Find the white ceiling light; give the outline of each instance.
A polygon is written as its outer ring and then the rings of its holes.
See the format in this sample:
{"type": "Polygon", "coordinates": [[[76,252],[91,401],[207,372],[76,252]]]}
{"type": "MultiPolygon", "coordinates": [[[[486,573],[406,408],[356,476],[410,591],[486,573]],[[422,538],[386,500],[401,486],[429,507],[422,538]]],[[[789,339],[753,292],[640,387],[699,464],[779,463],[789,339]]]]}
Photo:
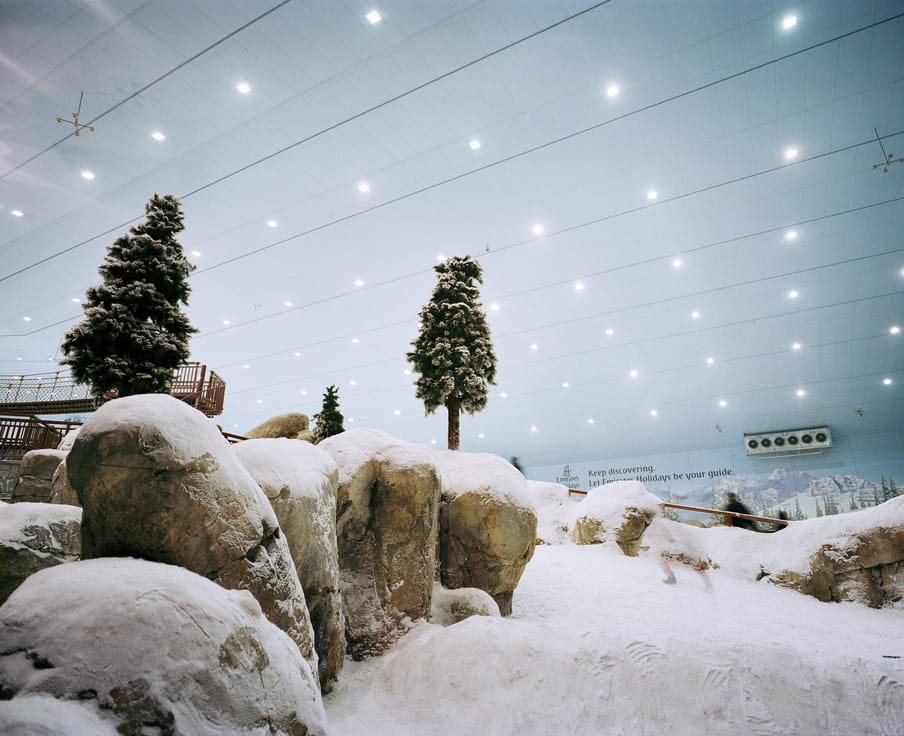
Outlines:
{"type": "Polygon", "coordinates": [[[577,291],[582,291],[584,288],[584,284],[581,282],[576,282],[573,288],[577,291]]]}
{"type": "Polygon", "coordinates": [[[723,408],[727,407],[728,403],[726,400],[723,399],[719,401],[719,406],[723,408]]]}
{"type": "Polygon", "coordinates": [[[503,391],[499,393],[501,399],[502,398],[507,398],[508,395],[507,392],[503,391]]]}
{"type": "Polygon", "coordinates": [[[435,439],[431,439],[430,442],[431,445],[436,445],[436,441],[435,439]]]}
{"type": "Polygon", "coordinates": [[[804,397],[806,394],[805,390],[799,388],[796,392],[796,396],[799,397],[804,397]]]}
{"type": "Polygon", "coordinates": [[[691,316],[694,319],[698,319],[700,316],[700,312],[695,310],[696,311],[692,311],[691,316]]]}
{"type": "Polygon", "coordinates": [[[796,351],[800,350],[802,346],[800,342],[796,342],[791,345],[792,350],[796,351]]]}
{"type": "Polygon", "coordinates": [[[293,354],[294,357],[301,357],[301,352],[299,351],[295,351],[293,354]]]}
{"type": "Polygon", "coordinates": [[[606,328],[605,333],[607,336],[611,336],[614,335],[614,329],[610,327],[611,328],[606,328]]]}
{"type": "Polygon", "coordinates": [[[23,358],[21,357],[17,357],[16,360],[19,361],[23,361],[23,358]]]}
{"type": "Polygon", "coordinates": [[[231,324],[231,321],[227,319],[225,319],[222,321],[223,325],[228,326],[231,324]]]}
{"type": "Polygon", "coordinates": [[[790,147],[785,150],[784,155],[785,160],[792,160],[798,157],[799,152],[797,148],[793,147],[790,147]]]}
{"type": "Polygon", "coordinates": [[[672,262],[673,267],[678,268],[680,268],[683,264],[683,262],[681,258],[674,258],[672,262]]]}
{"type": "Polygon", "coordinates": [[[411,374],[411,372],[409,369],[405,369],[404,371],[403,369],[403,375],[407,375],[406,376],[411,374]]]}
{"type": "Polygon", "coordinates": [[[261,399],[259,399],[255,402],[258,404],[262,404],[263,402],[263,400],[261,399]]]}
{"type": "Polygon", "coordinates": [[[480,141],[476,139],[472,139],[469,143],[469,147],[473,150],[478,150],[481,146],[481,145],[480,141]]]}
{"type": "Polygon", "coordinates": [[[563,382],[562,385],[563,388],[567,388],[569,387],[569,383],[567,382],[563,382]]]}
{"type": "Polygon", "coordinates": [[[883,384],[886,385],[891,385],[893,382],[894,381],[890,378],[884,378],[883,380],[883,384]]]}
{"type": "Polygon", "coordinates": [[[483,439],[485,438],[485,434],[483,433],[479,433],[478,436],[479,439],[483,439]]]}
{"type": "Polygon", "coordinates": [[[788,297],[791,299],[795,299],[799,296],[799,292],[796,290],[790,290],[788,293],[788,297]]]}
{"type": "Polygon", "coordinates": [[[537,345],[539,344],[533,343],[530,345],[530,349],[534,351],[538,350],[539,346],[537,345]]]}
{"type": "Polygon", "coordinates": [[[289,300],[287,300],[283,302],[283,306],[288,308],[293,306],[293,302],[289,300]]]}
{"type": "Polygon", "coordinates": [[[798,232],[794,230],[791,230],[786,233],[785,238],[785,239],[789,241],[793,241],[797,239],[798,235],[798,232]]]}
{"type": "Polygon", "coordinates": [[[715,363],[715,359],[711,356],[706,359],[707,364],[712,365],[715,363]]]}
{"type": "Polygon", "coordinates": [[[196,258],[201,256],[201,252],[197,250],[193,250],[192,252],[191,250],[191,256],[195,257],[196,258]]]}
{"type": "Polygon", "coordinates": [[[152,131],[151,136],[155,141],[162,142],[167,137],[162,132],[158,131],[152,131]]]}
{"type": "Polygon", "coordinates": [[[532,231],[535,235],[539,235],[543,234],[544,230],[544,226],[541,224],[537,223],[532,226],[532,231]]]}
{"type": "Polygon", "coordinates": [[[308,394],[308,391],[304,389],[303,388],[300,392],[300,395],[305,396],[308,394]]]}
{"type": "Polygon", "coordinates": [[[439,262],[443,262],[446,260],[446,256],[443,254],[438,254],[435,259],[439,262]]]}
{"type": "Polygon", "coordinates": [[[893,335],[896,335],[900,333],[901,328],[897,325],[894,325],[889,328],[889,333],[893,335]]]}
{"type": "Polygon", "coordinates": [[[538,431],[538,427],[536,425],[532,425],[530,428],[531,433],[532,432],[536,432],[538,431]]]}
{"type": "Polygon", "coordinates": [[[33,321],[31,320],[33,319],[29,316],[23,316],[23,320],[27,322],[33,321]]]}
{"type": "Polygon", "coordinates": [[[274,219],[270,219],[266,223],[268,227],[272,228],[276,228],[278,226],[278,222],[274,219]]]}
{"type": "Polygon", "coordinates": [[[355,337],[351,340],[353,344],[357,344],[360,343],[360,339],[357,337],[355,337]]]}
{"type": "Polygon", "coordinates": [[[639,373],[636,369],[630,369],[628,373],[629,377],[634,378],[638,377],[639,373]]]}
{"type": "Polygon", "coordinates": [[[12,209],[10,214],[16,217],[21,217],[25,214],[21,210],[15,209],[13,211],[12,209]]]}
{"type": "Polygon", "coordinates": [[[592,425],[593,423],[594,425],[595,421],[592,417],[587,419],[587,423],[592,425]]]}
{"type": "Polygon", "coordinates": [[[789,30],[797,25],[798,19],[796,15],[789,15],[784,17],[781,24],[783,30],[789,30]]]}
{"type": "Polygon", "coordinates": [[[655,408],[650,410],[650,415],[654,417],[658,416],[658,412],[655,408]]]}
{"type": "Polygon", "coordinates": [[[250,93],[251,89],[250,85],[245,82],[241,82],[236,85],[236,89],[240,94],[246,95],[250,93]]]}
{"type": "Polygon", "coordinates": [[[81,176],[85,179],[90,181],[95,179],[95,174],[88,170],[86,170],[81,172],[81,176]]]}
{"type": "Polygon", "coordinates": [[[491,303],[490,307],[492,311],[499,311],[500,307],[499,303],[495,302],[491,303]]]}
{"type": "Polygon", "coordinates": [[[356,287],[360,287],[364,285],[364,283],[362,279],[357,279],[353,282],[356,287]]]}
{"type": "Polygon", "coordinates": [[[368,193],[370,190],[370,186],[368,182],[364,181],[358,184],[358,191],[362,193],[368,193]]]}
{"type": "Polygon", "coordinates": [[[618,96],[619,92],[620,92],[619,87],[615,84],[609,84],[606,89],[606,95],[611,98],[618,96]]]}
{"type": "Polygon", "coordinates": [[[355,379],[351,379],[348,383],[352,386],[356,386],[357,385],[357,381],[355,379]]]}
{"type": "Polygon", "coordinates": [[[81,303],[81,302],[80,298],[76,297],[74,297],[70,300],[74,303],[81,303]]]}
{"type": "Polygon", "coordinates": [[[371,10],[364,16],[370,23],[374,25],[378,23],[382,20],[382,16],[379,12],[375,10],[371,10]]]}
{"type": "Polygon", "coordinates": [[[399,409],[395,409],[397,410],[394,410],[394,414],[397,416],[401,414],[401,411],[399,409]]]}
{"type": "Polygon", "coordinates": [[[647,199],[652,201],[658,198],[658,192],[655,190],[650,190],[647,194],[647,199]]]}
{"type": "Polygon", "coordinates": [[[244,364],[243,367],[244,369],[248,369],[250,368],[250,364],[244,364]]]}

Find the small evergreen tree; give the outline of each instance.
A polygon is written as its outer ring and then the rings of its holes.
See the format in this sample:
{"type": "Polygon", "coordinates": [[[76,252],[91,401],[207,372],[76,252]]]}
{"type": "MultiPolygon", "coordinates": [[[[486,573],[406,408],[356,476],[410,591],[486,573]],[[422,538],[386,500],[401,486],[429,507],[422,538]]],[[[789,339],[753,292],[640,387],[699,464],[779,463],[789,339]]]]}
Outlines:
{"type": "Polygon", "coordinates": [[[823,516],[824,515],[822,510],[820,507],[818,499],[816,499],[816,506],[815,511],[817,519],[818,518],[823,516]]]}
{"type": "MultiPolygon", "coordinates": [[[[681,520],[680,516],[676,509],[668,507],[664,507],[664,517],[673,521],[680,522],[681,520]]],[[[667,497],[667,503],[673,503],[673,498],[672,493],[669,489],[667,497]]]]}
{"type": "Polygon", "coordinates": [[[100,398],[115,390],[121,396],[143,393],[168,393],[171,387],[175,372],[189,357],[189,337],[196,332],[179,306],[186,303],[190,292],[188,277],[193,268],[174,236],[185,228],[179,200],[173,196],[155,194],[145,206],[146,222],[130,228],[130,234],[119,237],[108,250],[104,262],[98,269],[104,283],[88,289],[83,321],[68,331],[62,344],[63,364],[69,365],[76,381],[89,385],[94,396],[100,398]]]}
{"type": "Polygon", "coordinates": [[[825,498],[824,509],[824,513],[826,516],[831,515],[836,515],[840,513],[840,511],[831,493],[827,491],[825,498]]]}
{"type": "Polygon", "coordinates": [[[855,500],[854,493],[851,493],[850,499],[849,510],[851,511],[855,511],[859,508],[855,500]]]}
{"type": "Polygon", "coordinates": [[[437,274],[437,282],[430,300],[420,311],[420,331],[406,357],[419,375],[416,381],[416,397],[423,400],[426,414],[432,414],[440,406],[446,406],[448,418],[448,450],[458,450],[460,443],[460,411],[475,414],[487,405],[488,386],[495,383],[496,361],[485,313],[479,301],[478,284],[482,283],[482,267],[469,256],[450,258],[434,267],[437,274]]]}
{"type": "Polygon", "coordinates": [[[326,388],[323,398],[321,411],[313,416],[316,424],[311,441],[316,444],[329,437],[344,431],[343,423],[345,419],[339,410],[338,389],[334,384],[326,388]]]}
{"type": "Polygon", "coordinates": [[[796,520],[803,520],[808,518],[804,512],[803,512],[799,502],[799,498],[795,496],[795,507],[793,519],[796,520]]]}
{"type": "Polygon", "coordinates": [[[888,499],[896,497],[900,495],[900,491],[897,486],[893,478],[889,478],[889,492],[888,499]]]}

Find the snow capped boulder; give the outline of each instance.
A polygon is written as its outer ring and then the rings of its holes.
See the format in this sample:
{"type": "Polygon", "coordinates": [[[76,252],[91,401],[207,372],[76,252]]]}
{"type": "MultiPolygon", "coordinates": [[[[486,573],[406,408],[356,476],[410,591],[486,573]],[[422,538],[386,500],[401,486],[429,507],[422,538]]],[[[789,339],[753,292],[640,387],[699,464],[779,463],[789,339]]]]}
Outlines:
{"type": "Polygon", "coordinates": [[[335,461],[324,451],[308,443],[287,439],[250,439],[233,446],[236,455],[265,493],[275,512],[291,553],[303,590],[313,629],[322,693],[328,693],[342,666],[345,652],[345,636],[339,580],[339,571],[335,516],[338,473],[335,461]]]}
{"type": "Polygon", "coordinates": [[[70,450],[82,426],[76,426],[65,434],[56,449],[66,452],[70,450]]]}
{"type": "Polygon", "coordinates": [[[764,561],[759,575],[778,585],[795,588],[822,601],[856,601],[877,608],[887,605],[904,606],[904,496],[898,496],[878,506],[850,513],[794,522],[779,534],[768,537],[775,540],[771,555],[764,561]]]}
{"type": "Polygon", "coordinates": [[[653,554],[666,560],[680,562],[701,572],[712,567],[712,562],[705,551],[705,536],[709,530],[656,515],[649,523],[643,533],[640,550],[648,550],[653,554]]]}
{"type": "Polygon", "coordinates": [[[472,616],[501,616],[499,608],[494,599],[486,592],[477,588],[471,588],[447,589],[438,582],[434,584],[430,619],[431,623],[443,626],[452,625],[472,616]]]}
{"type": "Polygon", "coordinates": [[[578,544],[616,543],[626,555],[637,556],[642,535],[654,517],[661,514],[661,499],[646,490],[643,484],[637,481],[616,481],[593,488],[574,510],[575,518],[572,535],[573,541],[578,544]]]}
{"type": "Polygon", "coordinates": [[[503,616],[510,615],[513,593],[527,564],[533,556],[536,540],[537,521],[524,476],[501,457],[486,453],[465,453],[453,451],[436,452],[437,461],[442,473],[442,497],[440,511],[440,567],[442,584],[449,588],[475,587],[485,591],[496,601],[503,616]]]}
{"type": "Polygon", "coordinates": [[[11,502],[31,502],[44,503],[48,502],[51,494],[51,480],[55,471],[66,455],[64,451],[49,449],[27,451],[23,457],[19,468],[17,481],[11,495],[11,502]]]}
{"type": "Polygon", "coordinates": [[[75,507],[49,504],[21,502],[23,503],[0,505],[0,605],[28,577],[41,569],[77,560],[80,552],[80,532],[81,510],[75,507]]]}
{"type": "Polygon", "coordinates": [[[245,433],[245,437],[250,439],[267,438],[290,438],[311,441],[313,434],[310,428],[310,421],[307,415],[300,413],[289,413],[276,416],[269,419],[245,433]]]}
{"type": "Polygon", "coordinates": [[[313,636],[303,593],[288,547],[273,510],[264,493],[240,463],[219,431],[203,414],[169,395],[133,395],[109,401],[98,409],[82,427],[67,458],[68,477],[82,504],[82,558],[131,556],[182,566],[227,588],[248,590],[259,602],[266,616],[294,640],[306,659],[316,666],[313,636]]]}
{"type": "Polygon", "coordinates": [[[0,701],[0,732],[6,736],[88,736],[118,736],[119,733],[111,723],[103,721],[99,715],[75,701],[63,701],[44,695],[35,695],[0,701]]]}
{"type": "Polygon", "coordinates": [[[55,504],[65,504],[75,506],[80,506],[77,493],[69,482],[66,459],[64,458],[55,471],[51,479],[50,488],[50,495],[49,502],[55,504]]]}
{"type": "MultiPolygon", "coordinates": [[[[291,639],[267,621],[255,599],[246,591],[232,591],[181,568],[136,559],[110,558],[77,562],[35,573],[0,608],[0,692],[25,709],[43,705],[32,696],[51,695],[100,716],[122,734],[189,734],[199,736],[290,734],[298,736],[325,733],[325,716],[314,670],[306,662],[291,639]]],[[[104,732],[69,728],[56,733],[92,734],[104,732]]]]}
{"type": "Polygon", "coordinates": [[[570,498],[569,489],[562,484],[542,481],[527,480],[527,491],[532,500],[537,516],[537,544],[561,544],[570,541],[570,526],[574,503],[570,498]]]}
{"type": "Polygon", "coordinates": [[[361,428],[328,437],[317,446],[337,461],[339,472],[337,507],[337,534],[348,651],[356,659],[381,653],[408,629],[409,622],[429,617],[434,574],[440,480],[433,453],[425,446],[410,444],[379,431],[361,428]]]}

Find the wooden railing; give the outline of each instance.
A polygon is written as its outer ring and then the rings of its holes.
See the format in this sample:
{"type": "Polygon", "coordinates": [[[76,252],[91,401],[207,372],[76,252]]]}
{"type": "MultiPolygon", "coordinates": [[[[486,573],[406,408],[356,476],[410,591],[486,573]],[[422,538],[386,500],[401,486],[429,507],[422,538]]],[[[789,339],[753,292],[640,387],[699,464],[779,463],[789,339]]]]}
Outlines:
{"type": "MultiPolygon", "coordinates": [[[[91,412],[101,403],[91,395],[90,388],[86,385],[77,383],[69,371],[57,371],[52,373],[8,376],[0,376],[0,413],[30,416],[40,414],[70,414],[91,412]]],[[[216,373],[200,363],[185,363],[176,373],[171,394],[211,417],[222,413],[225,397],[226,384],[216,373]]]]}
{"type": "Polygon", "coordinates": [[[27,451],[39,449],[56,448],[67,432],[79,426],[81,422],[44,420],[31,416],[29,417],[0,417],[0,460],[6,461],[19,462],[27,451]]]}
{"type": "MultiPolygon", "coordinates": [[[[726,522],[728,526],[733,526],[733,519],[745,519],[783,526],[787,526],[790,522],[785,519],[779,519],[729,511],[699,507],[663,502],[661,505],[665,507],[702,513],[720,515],[726,518],[726,522]]],[[[569,494],[588,495],[587,491],[568,488],[569,494]]]]}

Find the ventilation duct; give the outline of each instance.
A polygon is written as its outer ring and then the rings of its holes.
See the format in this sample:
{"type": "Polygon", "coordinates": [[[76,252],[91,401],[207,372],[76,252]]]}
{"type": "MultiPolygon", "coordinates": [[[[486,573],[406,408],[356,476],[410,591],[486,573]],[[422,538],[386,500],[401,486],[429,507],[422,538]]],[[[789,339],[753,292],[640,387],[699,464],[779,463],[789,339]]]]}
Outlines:
{"type": "Polygon", "coordinates": [[[770,457],[792,454],[815,454],[833,446],[831,435],[828,427],[819,427],[744,434],[744,439],[747,456],[770,457]]]}

